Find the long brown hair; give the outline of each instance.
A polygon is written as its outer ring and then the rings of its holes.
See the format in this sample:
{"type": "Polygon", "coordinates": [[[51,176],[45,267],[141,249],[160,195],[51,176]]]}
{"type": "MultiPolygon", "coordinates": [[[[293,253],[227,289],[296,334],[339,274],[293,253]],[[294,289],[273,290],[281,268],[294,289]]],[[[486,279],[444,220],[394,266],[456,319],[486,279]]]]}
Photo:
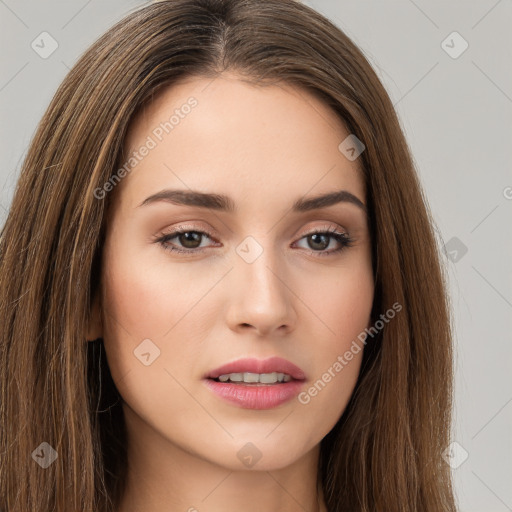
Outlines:
{"type": "Polygon", "coordinates": [[[0,241],[0,456],[0,511],[5,512],[114,511],[123,490],[126,462],[124,422],[118,395],[108,369],[101,343],[84,343],[93,297],[97,291],[106,221],[112,194],[100,200],[93,193],[117,172],[127,127],[137,111],[161,89],[190,76],[214,77],[230,69],[245,80],[261,85],[282,82],[296,85],[324,100],[366,147],[360,156],[369,208],[375,287],[373,320],[398,302],[404,309],[367,342],[357,386],[339,422],[321,442],[319,477],[329,511],[455,512],[450,469],[441,457],[450,437],[452,394],[452,334],[445,276],[437,246],[434,225],[409,150],[390,98],[363,54],[339,28],[307,6],[293,0],[163,0],[130,13],[89,48],[65,78],[39,124],[26,157],[0,241]],[[35,462],[34,450],[48,450],[47,442],[59,458],[45,469],[35,462]],[[101,373],[96,364],[100,355],[104,358],[101,373]]]}

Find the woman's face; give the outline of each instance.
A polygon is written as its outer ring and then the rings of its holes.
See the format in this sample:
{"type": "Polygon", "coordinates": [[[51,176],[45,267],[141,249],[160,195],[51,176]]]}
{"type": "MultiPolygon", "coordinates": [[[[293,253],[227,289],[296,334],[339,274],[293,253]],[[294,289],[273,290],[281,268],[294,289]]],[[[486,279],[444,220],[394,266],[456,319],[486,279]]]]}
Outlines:
{"type": "Polygon", "coordinates": [[[213,80],[194,78],[166,90],[133,121],[125,144],[132,166],[117,185],[104,248],[102,282],[102,334],[113,379],[121,394],[131,445],[157,439],[159,447],[179,450],[233,470],[251,466],[256,460],[258,470],[285,467],[313,450],[340,418],[355,387],[363,352],[354,348],[360,335],[369,324],[374,290],[371,261],[371,243],[364,206],[365,192],[358,158],[347,158],[338,146],[350,135],[332,111],[306,91],[289,86],[249,86],[231,74],[213,80]],[[343,190],[348,193],[334,204],[310,204],[309,199],[343,190]],[[302,370],[302,377],[285,364],[258,364],[278,356],[302,370]],[[215,369],[243,358],[255,360],[212,373],[215,369]],[[270,384],[280,373],[291,375],[292,381],[270,384]],[[207,375],[231,375],[226,383],[209,379],[207,375]],[[243,377],[260,383],[235,383],[243,377]]]}

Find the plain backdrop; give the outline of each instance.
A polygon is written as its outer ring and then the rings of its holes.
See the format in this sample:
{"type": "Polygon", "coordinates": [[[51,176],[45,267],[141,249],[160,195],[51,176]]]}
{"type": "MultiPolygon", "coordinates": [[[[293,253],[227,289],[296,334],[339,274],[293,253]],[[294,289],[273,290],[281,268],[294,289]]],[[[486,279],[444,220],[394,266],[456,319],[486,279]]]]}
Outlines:
{"type": "MultiPolygon", "coordinates": [[[[435,1],[419,0],[313,0],[306,2],[338,25],[366,54],[390,94],[411,147],[434,218],[449,275],[456,339],[456,383],[454,437],[457,443],[446,454],[453,471],[461,512],[512,512],[512,228],[512,174],[511,170],[512,116],[512,6],[510,0],[435,1]]],[[[0,199],[0,222],[5,220],[21,164],[34,130],[61,81],[82,52],[117,20],[143,4],[136,0],[0,0],[1,73],[0,84],[1,136],[0,199]],[[52,54],[43,58],[33,47],[44,37],[46,52],[58,45],[52,54]]]]}

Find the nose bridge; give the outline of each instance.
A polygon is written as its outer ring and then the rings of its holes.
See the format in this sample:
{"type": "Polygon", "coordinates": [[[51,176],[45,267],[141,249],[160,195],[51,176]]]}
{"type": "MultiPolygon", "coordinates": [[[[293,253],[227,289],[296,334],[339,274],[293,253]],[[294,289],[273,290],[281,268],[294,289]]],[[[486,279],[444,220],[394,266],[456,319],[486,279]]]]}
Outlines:
{"type": "Polygon", "coordinates": [[[247,236],[236,248],[237,257],[236,262],[242,282],[246,282],[250,286],[253,296],[257,295],[262,297],[268,297],[276,294],[283,295],[283,282],[276,275],[282,272],[283,267],[280,263],[276,248],[271,236],[261,237],[257,240],[254,236],[247,236]]]}
{"type": "Polygon", "coordinates": [[[238,324],[249,324],[261,330],[268,330],[279,327],[284,324],[289,326],[294,320],[292,300],[293,296],[288,287],[283,263],[271,236],[263,236],[258,239],[254,236],[248,236],[236,247],[235,268],[232,276],[233,282],[231,310],[231,320],[238,324]]]}

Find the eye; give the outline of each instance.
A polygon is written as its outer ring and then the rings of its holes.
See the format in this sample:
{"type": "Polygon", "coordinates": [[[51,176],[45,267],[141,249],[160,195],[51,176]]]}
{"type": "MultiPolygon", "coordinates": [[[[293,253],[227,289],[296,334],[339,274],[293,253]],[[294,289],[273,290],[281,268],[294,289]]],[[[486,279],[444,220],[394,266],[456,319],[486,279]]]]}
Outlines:
{"type": "MultiPolygon", "coordinates": [[[[184,254],[191,254],[203,252],[205,246],[201,246],[202,241],[205,239],[213,240],[213,235],[208,231],[192,229],[185,226],[180,226],[175,230],[156,239],[156,242],[160,244],[164,249],[172,252],[184,254]],[[177,246],[175,242],[170,242],[175,239],[182,247],[177,246]]],[[[332,227],[330,228],[316,229],[301,238],[299,241],[306,239],[309,246],[308,253],[320,256],[328,256],[340,252],[344,249],[353,245],[353,240],[348,233],[341,232],[332,227]],[[325,251],[331,244],[332,240],[339,245],[337,248],[325,251]]]]}
{"type": "Polygon", "coordinates": [[[210,232],[192,229],[188,229],[186,226],[179,226],[176,230],[170,233],[163,235],[155,241],[160,244],[166,250],[173,252],[189,254],[195,252],[202,252],[201,243],[203,238],[207,238],[212,239],[212,235],[210,232]],[[175,238],[185,248],[183,249],[178,247],[173,243],[169,242],[175,238]]]}
{"type": "Polygon", "coordinates": [[[354,241],[348,233],[341,232],[332,227],[328,228],[316,229],[303,237],[301,239],[306,239],[309,246],[316,250],[307,250],[311,254],[321,256],[329,256],[340,252],[346,248],[351,247],[354,241]],[[338,248],[328,251],[322,250],[328,247],[333,240],[338,244],[338,248]]]}

